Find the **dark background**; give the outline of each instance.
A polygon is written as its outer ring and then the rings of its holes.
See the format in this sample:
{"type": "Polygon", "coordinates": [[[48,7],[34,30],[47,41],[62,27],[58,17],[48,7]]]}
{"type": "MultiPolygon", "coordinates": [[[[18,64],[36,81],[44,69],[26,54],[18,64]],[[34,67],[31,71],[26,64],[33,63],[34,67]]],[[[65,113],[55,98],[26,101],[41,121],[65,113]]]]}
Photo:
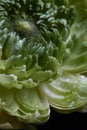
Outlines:
{"type": "Polygon", "coordinates": [[[24,129],[22,130],[72,130],[70,129],[75,130],[87,130],[87,113],[75,112],[74,112],[67,114],[61,114],[57,112],[52,109],[51,108],[51,112],[50,119],[45,123],[40,125],[36,125],[36,128],[38,129],[33,129],[33,127],[29,128],[31,127],[24,126],[24,129]]]}
{"type": "Polygon", "coordinates": [[[77,130],[75,129],[80,130],[87,130],[87,113],[74,112],[69,114],[61,114],[53,110],[51,110],[51,115],[49,121],[43,125],[39,125],[37,126],[38,130],[50,130],[48,129],[55,130],[64,130],[62,129],[67,130],[72,130],[70,129],[77,130]]]}

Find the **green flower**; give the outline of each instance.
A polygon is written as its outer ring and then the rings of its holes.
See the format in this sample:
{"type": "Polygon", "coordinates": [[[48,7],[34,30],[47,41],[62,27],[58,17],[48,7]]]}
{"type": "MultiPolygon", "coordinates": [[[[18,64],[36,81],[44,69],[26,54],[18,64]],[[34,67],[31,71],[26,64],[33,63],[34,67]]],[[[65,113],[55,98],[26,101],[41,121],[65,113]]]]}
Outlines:
{"type": "Polygon", "coordinates": [[[4,119],[0,118],[0,124],[7,122],[13,123],[11,120],[19,120],[19,127],[21,122],[26,123],[40,123],[44,122],[48,120],[50,116],[50,107],[52,107],[59,112],[65,113],[69,112],[78,111],[85,109],[87,101],[87,0],[80,1],[70,0],[24,0],[0,0],[0,115],[5,117],[4,119]]]}

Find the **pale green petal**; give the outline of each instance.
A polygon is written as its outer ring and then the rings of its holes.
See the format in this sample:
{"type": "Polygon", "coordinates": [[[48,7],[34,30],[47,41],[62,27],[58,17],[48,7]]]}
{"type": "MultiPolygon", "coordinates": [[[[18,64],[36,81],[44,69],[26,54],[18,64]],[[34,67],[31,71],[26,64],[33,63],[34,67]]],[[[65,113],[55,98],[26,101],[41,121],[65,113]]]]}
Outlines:
{"type": "Polygon", "coordinates": [[[81,108],[80,107],[85,105],[87,101],[87,77],[78,75],[79,74],[74,75],[68,74],[64,74],[66,75],[63,75],[52,81],[53,82],[43,83],[41,86],[41,90],[43,90],[47,96],[48,99],[51,106],[59,110],[62,110],[63,113],[63,109],[65,111],[69,111],[77,109],[81,108]]]}
{"type": "Polygon", "coordinates": [[[24,122],[35,123],[43,122],[49,119],[50,111],[49,104],[47,98],[43,95],[44,94],[40,92],[39,89],[36,88],[32,89],[23,89],[19,91],[15,90],[16,89],[11,90],[11,89],[9,90],[4,88],[0,88],[0,108],[1,110],[5,110],[6,112],[12,116],[16,116],[19,119],[24,122]]]}

